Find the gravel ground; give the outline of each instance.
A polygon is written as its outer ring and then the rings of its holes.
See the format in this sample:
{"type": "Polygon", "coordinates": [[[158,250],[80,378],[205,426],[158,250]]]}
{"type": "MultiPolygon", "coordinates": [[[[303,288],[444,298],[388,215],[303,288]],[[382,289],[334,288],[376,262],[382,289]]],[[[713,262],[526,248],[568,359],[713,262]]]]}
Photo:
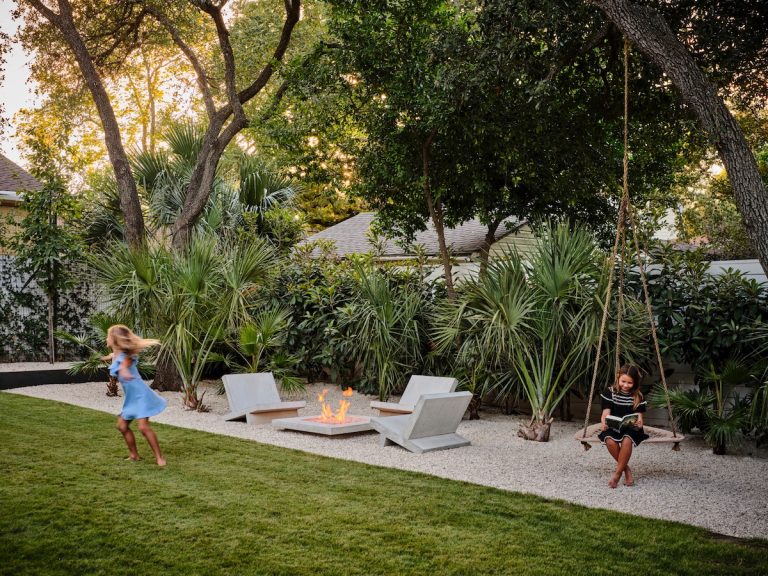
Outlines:
{"type": "MultiPolygon", "coordinates": [[[[220,417],[228,411],[226,397],[217,395],[214,383],[204,383],[205,400],[212,411],[205,413],[189,412],[182,408],[179,393],[162,393],[169,401],[169,407],[152,421],[261,442],[327,456],[417,472],[551,498],[562,499],[590,507],[602,508],[695,525],[729,536],[768,538],[768,493],[765,482],[768,472],[768,458],[748,456],[714,456],[700,438],[688,438],[679,452],[671,452],[668,445],[639,447],[631,460],[636,486],[609,489],[607,483],[613,467],[611,457],[601,445],[585,453],[572,436],[580,429],[580,423],[555,421],[549,443],[528,442],[516,436],[521,417],[483,411],[479,421],[464,420],[457,431],[473,443],[470,447],[416,455],[397,446],[379,447],[376,432],[340,437],[323,437],[298,432],[274,430],[270,425],[250,425],[240,422],[226,422],[220,417]]],[[[104,383],[45,385],[14,389],[7,392],[54,400],[117,414],[123,399],[106,397],[104,383]]],[[[323,385],[309,385],[304,392],[283,399],[307,399],[307,406],[299,415],[320,414],[316,397],[323,385]]],[[[354,393],[349,414],[374,416],[368,402],[373,398],[354,393]]],[[[330,386],[329,400],[335,405],[341,397],[338,387],[330,386]]]]}

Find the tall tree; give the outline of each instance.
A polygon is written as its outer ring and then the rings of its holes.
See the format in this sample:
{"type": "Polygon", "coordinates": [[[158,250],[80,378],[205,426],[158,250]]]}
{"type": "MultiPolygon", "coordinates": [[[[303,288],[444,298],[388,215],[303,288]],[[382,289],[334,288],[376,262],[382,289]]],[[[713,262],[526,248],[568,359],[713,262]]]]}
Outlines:
{"type": "MultiPolygon", "coordinates": [[[[713,85],[699,67],[691,54],[675,35],[664,18],[652,8],[625,0],[591,0],[593,4],[599,7],[606,15],[645,56],[660,68],[675,86],[709,135],[722,160],[732,184],[736,204],[744,220],[746,230],[752,244],[758,254],[763,269],[768,272],[768,191],[761,177],[756,160],[738,124],[713,85]]],[[[764,29],[753,32],[760,34],[766,33],[764,29]]]]}
{"type": "Polygon", "coordinates": [[[440,0],[413,3],[332,1],[333,13],[329,26],[331,34],[338,39],[338,51],[327,56],[329,62],[340,67],[338,73],[359,88],[353,96],[357,115],[366,137],[358,156],[360,177],[359,190],[368,203],[378,211],[378,223],[388,232],[410,239],[430,221],[436,231],[449,298],[454,294],[449,250],[445,238],[445,228],[472,218],[471,202],[456,183],[454,135],[458,130],[456,123],[465,98],[464,76],[467,72],[457,57],[468,39],[468,25],[461,12],[451,4],[440,0]]]}
{"type": "Polygon", "coordinates": [[[43,183],[41,190],[24,192],[25,214],[9,243],[9,247],[16,256],[16,265],[21,272],[28,274],[27,285],[35,283],[47,297],[48,353],[51,364],[56,361],[55,331],[59,326],[59,312],[63,293],[75,283],[73,266],[82,258],[82,246],[72,224],[79,219],[81,207],[78,199],[69,193],[66,176],[67,168],[71,168],[69,151],[64,143],[66,139],[55,127],[37,126],[23,134],[33,175],[43,183]]]}
{"type": "Polygon", "coordinates": [[[229,39],[229,30],[222,11],[227,2],[208,0],[183,2],[179,1],[163,4],[147,0],[114,4],[95,0],[74,5],[68,0],[56,0],[56,11],[42,0],[17,0],[19,7],[18,13],[25,16],[27,24],[40,30],[45,21],[56,30],[64,43],[64,48],[73,54],[80,73],[85,80],[99,113],[111,162],[115,172],[129,243],[136,245],[144,240],[144,226],[137,193],[114,110],[114,103],[104,86],[104,75],[108,69],[120,68],[122,57],[157,36],[159,28],[164,30],[193,67],[208,121],[207,130],[195,164],[183,208],[173,228],[173,240],[177,248],[185,244],[208,199],[218,163],[225,148],[249,122],[242,107],[264,88],[287,49],[293,29],[300,17],[301,0],[284,0],[284,22],[274,50],[255,78],[248,80],[243,88],[238,88],[235,58],[229,39]],[[203,46],[200,50],[193,40],[199,36],[199,27],[189,25],[201,13],[216,33],[216,46],[203,46]],[[220,87],[215,80],[220,76],[209,71],[217,64],[222,71],[220,87]],[[215,55],[213,64],[206,63],[208,53],[215,55]]]}
{"type": "MultiPolygon", "coordinates": [[[[476,14],[475,32],[463,60],[474,63],[474,72],[467,77],[466,100],[456,144],[458,165],[469,171],[476,213],[487,226],[485,253],[504,219],[513,215],[524,218],[564,216],[587,223],[595,231],[606,236],[607,224],[615,219],[617,184],[620,180],[623,101],[623,65],[618,55],[622,41],[614,27],[606,24],[599,11],[590,6],[575,7],[558,1],[532,3],[527,0],[482,0],[476,14]]],[[[629,86],[640,95],[633,101],[632,133],[633,155],[633,199],[643,206],[651,197],[658,203],[672,204],[669,188],[679,170],[679,159],[692,124],[670,90],[650,90],[653,79],[645,62],[632,62],[629,86]]]]}
{"type": "Polygon", "coordinates": [[[77,27],[76,22],[85,19],[98,20],[114,33],[115,42],[119,43],[134,34],[145,15],[144,11],[133,3],[123,3],[98,18],[94,18],[99,8],[92,3],[74,8],[68,0],[57,0],[58,13],[41,0],[19,0],[17,15],[23,13],[34,21],[32,25],[39,25],[39,18],[43,18],[58,31],[77,62],[80,72],[88,87],[99,114],[105,137],[105,142],[120,193],[120,202],[125,220],[127,240],[131,245],[137,246],[144,242],[144,223],[137,191],[112,104],[97,66],[98,59],[105,57],[112,47],[101,45],[100,54],[94,55],[81,31],[77,27]]]}

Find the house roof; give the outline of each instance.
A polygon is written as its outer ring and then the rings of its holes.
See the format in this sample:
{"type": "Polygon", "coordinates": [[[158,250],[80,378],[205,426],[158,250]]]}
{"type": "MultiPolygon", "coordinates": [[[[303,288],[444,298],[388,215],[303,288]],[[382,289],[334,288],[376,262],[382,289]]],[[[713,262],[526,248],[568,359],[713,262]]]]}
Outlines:
{"type": "MultiPolygon", "coordinates": [[[[376,212],[364,212],[309,237],[304,242],[319,240],[334,240],[336,247],[335,253],[340,257],[371,252],[373,248],[368,239],[367,233],[376,216],[376,212]]],[[[453,228],[445,228],[445,239],[451,253],[456,256],[469,255],[479,251],[484,243],[487,227],[476,218],[453,228]]],[[[439,254],[438,238],[431,220],[427,225],[427,229],[416,234],[414,243],[423,246],[427,255],[433,256],[439,254]]],[[[396,239],[386,239],[383,257],[392,258],[414,256],[413,252],[406,251],[396,243],[396,239]]],[[[502,223],[496,233],[496,241],[520,227],[524,223],[512,216],[502,223]]],[[[319,255],[317,248],[312,255],[319,255]]]]}
{"type": "Polygon", "coordinates": [[[28,172],[0,153],[0,199],[12,203],[19,203],[21,200],[17,192],[24,190],[39,190],[42,186],[40,182],[28,172]]]}

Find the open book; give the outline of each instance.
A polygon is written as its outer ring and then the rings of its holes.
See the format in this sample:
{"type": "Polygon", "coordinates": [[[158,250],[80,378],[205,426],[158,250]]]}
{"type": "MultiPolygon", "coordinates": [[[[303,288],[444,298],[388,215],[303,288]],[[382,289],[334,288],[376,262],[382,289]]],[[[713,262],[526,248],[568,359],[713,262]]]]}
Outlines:
{"type": "Polygon", "coordinates": [[[620,417],[610,415],[606,416],[605,420],[608,427],[620,431],[626,430],[627,428],[635,426],[640,416],[637,412],[620,417]]]}

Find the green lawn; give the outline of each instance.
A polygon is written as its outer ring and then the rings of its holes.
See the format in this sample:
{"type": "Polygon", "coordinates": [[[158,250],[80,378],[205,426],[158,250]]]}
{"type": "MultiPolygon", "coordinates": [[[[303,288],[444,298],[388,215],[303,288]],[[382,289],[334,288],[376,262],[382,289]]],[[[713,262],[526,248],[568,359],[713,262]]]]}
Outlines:
{"type": "MultiPolygon", "coordinates": [[[[724,540],[694,527],[608,512],[417,474],[331,459],[232,438],[156,424],[169,466],[160,470],[150,458],[136,464],[124,461],[126,451],[111,415],[57,403],[0,393],[0,574],[206,575],[211,574],[411,574],[426,575],[461,574],[642,574],[726,574],[731,575],[768,573],[768,542],[724,540]]],[[[149,457],[145,441],[139,436],[140,450],[149,457]]]]}

